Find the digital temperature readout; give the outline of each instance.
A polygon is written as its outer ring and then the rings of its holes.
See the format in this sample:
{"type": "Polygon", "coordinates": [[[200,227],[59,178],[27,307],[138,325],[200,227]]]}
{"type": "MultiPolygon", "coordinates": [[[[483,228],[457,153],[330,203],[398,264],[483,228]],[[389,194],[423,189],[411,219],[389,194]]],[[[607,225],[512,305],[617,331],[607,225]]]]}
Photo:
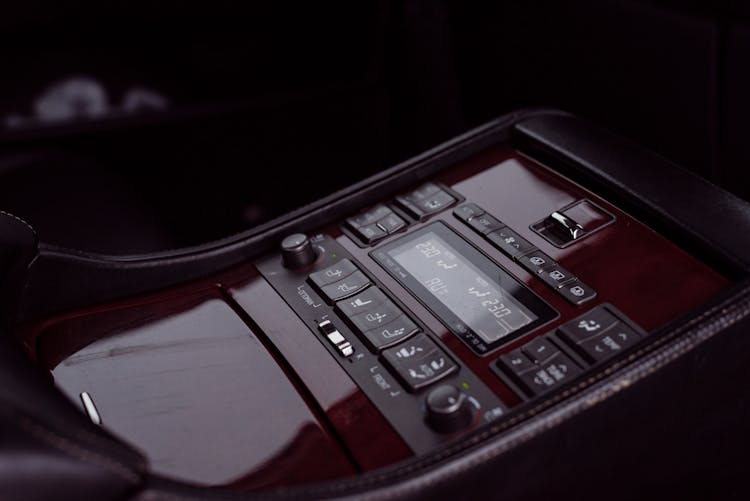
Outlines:
{"type": "Polygon", "coordinates": [[[434,313],[449,329],[480,355],[487,353],[516,337],[535,329],[557,317],[557,312],[498,265],[470,244],[442,222],[436,222],[413,232],[372,252],[372,257],[434,313]]]}
{"type": "Polygon", "coordinates": [[[429,232],[418,240],[410,242],[389,252],[390,256],[406,271],[422,284],[434,297],[454,313],[465,325],[476,333],[487,343],[492,343],[531,323],[538,318],[489,277],[462,257],[435,233],[429,232]]]}

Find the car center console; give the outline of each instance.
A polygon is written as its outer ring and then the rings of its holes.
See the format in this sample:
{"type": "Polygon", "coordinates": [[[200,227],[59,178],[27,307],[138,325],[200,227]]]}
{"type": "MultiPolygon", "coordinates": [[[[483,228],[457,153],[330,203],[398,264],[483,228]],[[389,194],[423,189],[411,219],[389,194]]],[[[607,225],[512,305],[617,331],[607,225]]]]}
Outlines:
{"type": "Polygon", "coordinates": [[[689,248],[609,190],[566,173],[507,139],[485,143],[425,174],[411,177],[395,170],[372,186],[354,186],[343,203],[331,203],[332,210],[316,221],[292,222],[269,237],[264,251],[235,265],[180,287],[30,323],[20,335],[40,364],[51,370],[57,384],[73,401],[84,392],[101,420],[102,425],[127,440],[135,440],[152,461],[161,454],[171,456],[161,474],[211,485],[231,485],[252,488],[345,477],[452,449],[512,420],[531,405],[576,394],[614,364],[636,360],[655,332],[725,291],[732,283],[731,275],[689,248]],[[192,475],[206,466],[199,461],[186,467],[169,448],[209,428],[216,434],[228,422],[225,431],[245,447],[267,448],[257,454],[231,453],[221,474],[192,475]],[[145,401],[124,393],[144,391],[132,372],[144,371],[174,392],[145,401]],[[184,397],[195,392],[213,395],[214,405],[199,417],[216,425],[190,421],[182,406],[200,406],[200,399],[184,397]],[[156,426],[160,427],[161,445],[146,436],[156,426]],[[232,355],[245,352],[251,367],[232,355]],[[222,401],[221,392],[230,389],[233,397],[222,401]],[[168,400],[175,409],[159,413],[168,400]],[[294,417],[277,423],[273,415],[294,417]],[[199,333],[186,342],[187,330],[199,333]],[[122,370],[116,378],[102,375],[122,370]],[[241,423],[255,428],[254,436],[241,423]]]}

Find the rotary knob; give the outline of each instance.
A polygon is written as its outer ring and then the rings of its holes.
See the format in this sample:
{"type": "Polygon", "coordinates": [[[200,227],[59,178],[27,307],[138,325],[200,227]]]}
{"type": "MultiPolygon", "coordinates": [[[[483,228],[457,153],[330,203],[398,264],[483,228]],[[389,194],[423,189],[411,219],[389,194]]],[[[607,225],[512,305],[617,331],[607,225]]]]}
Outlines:
{"type": "Polygon", "coordinates": [[[428,395],[426,400],[427,420],[428,424],[436,431],[440,433],[453,433],[464,429],[470,425],[474,417],[474,413],[471,405],[465,393],[461,391],[453,385],[442,385],[433,389],[428,395]]]}
{"type": "Polygon", "coordinates": [[[285,267],[291,269],[296,269],[304,267],[313,263],[317,258],[315,250],[306,234],[299,233],[287,236],[281,243],[282,260],[285,267]]]}

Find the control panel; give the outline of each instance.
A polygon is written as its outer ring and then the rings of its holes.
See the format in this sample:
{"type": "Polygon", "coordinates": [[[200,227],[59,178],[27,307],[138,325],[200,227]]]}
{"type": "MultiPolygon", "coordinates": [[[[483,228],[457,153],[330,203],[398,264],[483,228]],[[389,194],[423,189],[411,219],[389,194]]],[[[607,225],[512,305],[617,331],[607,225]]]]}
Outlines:
{"type": "Polygon", "coordinates": [[[506,407],[483,382],[446,349],[440,340],[415,318],[394,298],[337,242],[328,235],[321,234],[310,238],[300,234],[287,237],[282,244],[281,252],[256,263],[257,268],[271,285],[288,303],[310,329],[298,335],[316,335],[333,356],[415,453],[422,453],[483,423],[496,419],[505,413],[506,407]],[[295,256],[300,254],[299,246],[305,241],[315,257],[313,262],[289,258],[286,246],[292,247],[295,256]]]}

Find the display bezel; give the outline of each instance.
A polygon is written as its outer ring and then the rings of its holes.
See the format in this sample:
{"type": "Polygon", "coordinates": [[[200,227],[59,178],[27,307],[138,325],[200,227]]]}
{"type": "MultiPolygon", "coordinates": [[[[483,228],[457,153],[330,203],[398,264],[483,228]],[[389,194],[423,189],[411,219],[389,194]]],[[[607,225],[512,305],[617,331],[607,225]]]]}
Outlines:
{"type": "Polygon", "coordinates": [[[557,318],[560,314],[543,300],[514,277],[509,272],[493,261],[441,220],[408,233],[393,241],[387,243],[370,252],[370,256],[414,296],[444,324],[446,328],[459,338],[477,354],[486,355],[522,336],[557,318]],[[490,343],[471,330],[456,314],[440,301],[419,281],[394,260],[388,253],[406,244],[411,240],[416,240],[429,233],[434,233],[460,255],[464,259],[470,262],[515,299],[520,302],[535,315],[537,319],[502,338],[490,343]]]}

